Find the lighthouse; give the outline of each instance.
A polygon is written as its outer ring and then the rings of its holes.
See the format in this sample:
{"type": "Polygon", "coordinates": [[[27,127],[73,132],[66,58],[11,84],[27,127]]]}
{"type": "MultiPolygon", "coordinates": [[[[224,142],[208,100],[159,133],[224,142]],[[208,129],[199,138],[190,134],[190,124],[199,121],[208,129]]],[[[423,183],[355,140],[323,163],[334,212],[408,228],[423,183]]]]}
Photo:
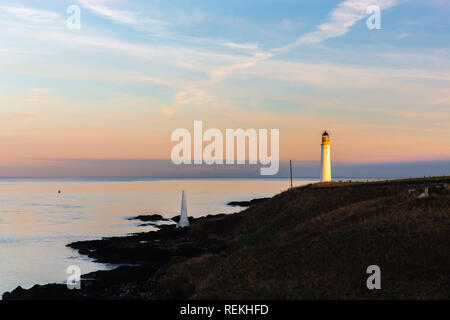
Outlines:
{"type": "Polygon", "coordinates": [[[331,181],[331,167],[330,146],[330,141],[329,134],[325,131],[322,136],[321,153],[321,181],[323,182],[327,182],[331,181]]]}

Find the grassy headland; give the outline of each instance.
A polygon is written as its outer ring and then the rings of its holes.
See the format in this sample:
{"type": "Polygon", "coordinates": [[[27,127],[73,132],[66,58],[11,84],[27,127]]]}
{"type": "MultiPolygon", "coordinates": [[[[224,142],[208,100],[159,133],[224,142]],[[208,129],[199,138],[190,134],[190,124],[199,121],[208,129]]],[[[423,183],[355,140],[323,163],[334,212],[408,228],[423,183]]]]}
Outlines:
{"type": "Polygon", "coordinates": [[[417,299],[450,298],[450,194],[448,177],[438,178],[398,180],[392,181],[317,184],[291,189],[231,217],[224,217],[216,221],[207,221],[193,225],[191,232],[194,236],[225,239],[230,243],[226,254],[208,254],[171,265],[159,280],[161,287],[168,288],[170,292],[183,291],[186,297],[239,299],[254,298],[283,299],[349,299],[374,298],[417,299]],[[381,267],[382,290],[369,291],[366,286],[366,267],[376,264],[381,267]],[[429,197],[421,199],[416,198],[428,185],[429,197]]]}
{"type": "Polygon", "coordinates": [[[450,177],[371,182],[343,182],[321,183],[290,189],[270,199],[254,202],[247,210],[231,215],[211,216],[194,220],[188,229],[179,230],[167,225],[159,231],[93,241],[78,242],[68,245],[102,262],[123,263],[137,263],[141,266],[126,266],[110,271],[103,271],[84,276],[96,281],[84,281],[82,290],[69,292],[63,285],[36,286],[29,290],[17,289],[3,298],[138,298],[161,299],[185,298],[202,299],[450,299],[450,177]],[[378,265],[381,269],[381,290],[368,290],[366,285],[368,265],[378,265]],[[429,196],[417,198],[427,187],[429,196]]]}

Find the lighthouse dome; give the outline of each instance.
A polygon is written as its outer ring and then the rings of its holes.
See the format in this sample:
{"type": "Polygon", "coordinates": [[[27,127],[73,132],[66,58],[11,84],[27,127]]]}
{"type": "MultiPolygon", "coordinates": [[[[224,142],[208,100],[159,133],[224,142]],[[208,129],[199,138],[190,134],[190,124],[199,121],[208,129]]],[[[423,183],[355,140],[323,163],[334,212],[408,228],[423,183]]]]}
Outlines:
{"type": "Polygon", "coordinates": [[[329,145],[330,143],[330,138],[328,133],[326,132],[328,131],[325,131],[322,136],[322,144],[325,145],[329,145]]]}

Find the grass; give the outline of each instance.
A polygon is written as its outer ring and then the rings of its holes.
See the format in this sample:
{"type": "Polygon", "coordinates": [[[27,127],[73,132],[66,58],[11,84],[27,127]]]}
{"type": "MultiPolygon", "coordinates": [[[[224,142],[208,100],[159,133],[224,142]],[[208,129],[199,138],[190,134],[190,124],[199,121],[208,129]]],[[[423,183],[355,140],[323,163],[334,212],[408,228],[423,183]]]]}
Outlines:
{"type": "Polygon", "coordinates": [[[239,242],[243,245],[250,246],[254,246],[258,245],[260,246],[267,242],[268,238],[267,231],[266,233],[264,229],[260,229],[255,231],[246,233],[241,235],[239,238],[239,242]]]}
{"type": "Polygon", "coordinates": [[[450,190],[434,186],[444,183],[450,183],[450,178],[441,177],[428,179],[410,179],[387,182],[319,184],[291,189],[233,216],[224,216],[191,228],[192,235],[216,239],[225,239],[229,244],[226,250],[218,254],[209,254],[172,264],[170,268],[161,271],[159,286],[182,297],[200,299],[450,299],[450,190]],[[366,286],[366,267],[373,264],[379,265],[381,269],[382,290],[369,291],[366,286]],[[430,186],[430,197],[417,200],[417,195],[408,189],[430,186]]]}

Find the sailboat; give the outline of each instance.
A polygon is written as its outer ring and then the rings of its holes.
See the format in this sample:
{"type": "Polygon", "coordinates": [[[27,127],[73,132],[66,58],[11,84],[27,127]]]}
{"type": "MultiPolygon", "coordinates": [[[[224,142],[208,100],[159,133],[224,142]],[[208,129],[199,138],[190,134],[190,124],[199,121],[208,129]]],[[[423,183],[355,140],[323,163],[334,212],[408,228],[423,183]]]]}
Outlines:
{"type": "Polygon", "coordinates": [[[186,200],[185,193],[184,189],[182,192],[182,196],[181,209],[180,217],[179,221],[176,226],[178,228],[182,228],[187,227],[189,226],[189,222],[188,218],[186,200]]]}

